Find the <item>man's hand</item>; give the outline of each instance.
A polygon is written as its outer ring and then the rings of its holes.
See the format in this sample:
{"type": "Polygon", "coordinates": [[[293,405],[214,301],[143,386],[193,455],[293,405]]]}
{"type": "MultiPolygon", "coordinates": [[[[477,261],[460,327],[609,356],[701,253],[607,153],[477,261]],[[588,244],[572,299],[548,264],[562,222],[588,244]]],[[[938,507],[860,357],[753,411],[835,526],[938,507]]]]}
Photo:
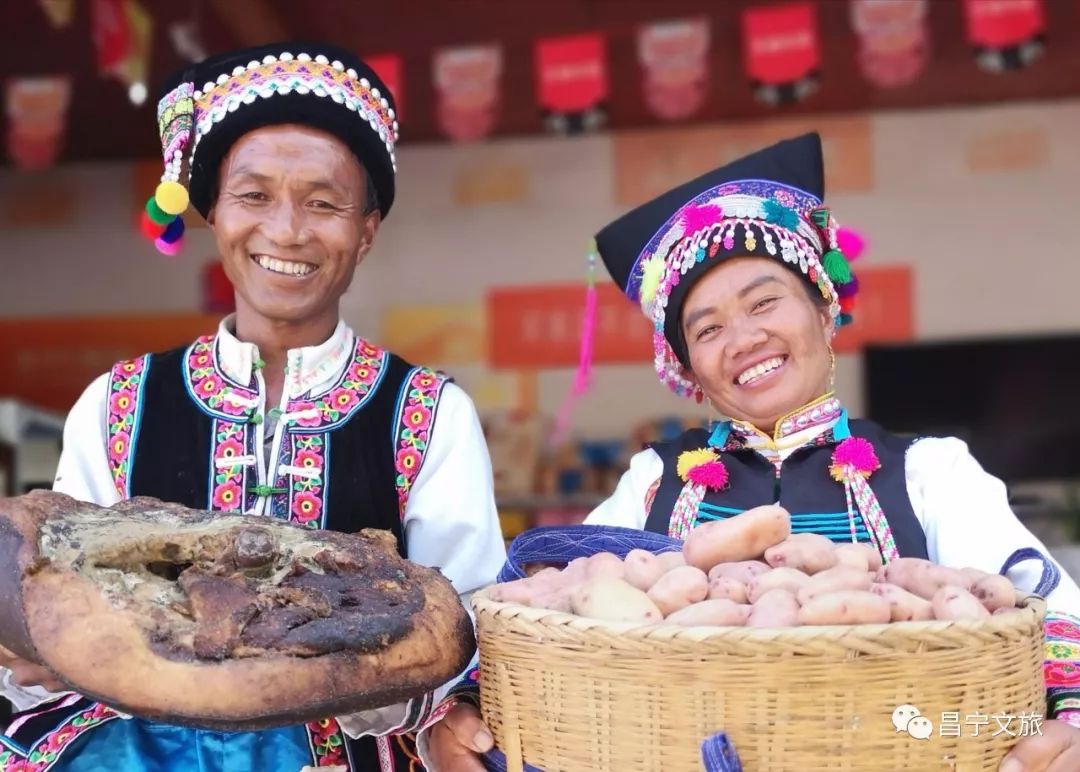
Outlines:
{"type": "Polygon", "coordinates": [[[999,768],[999,772],[1073,772],[1080,769],[1080,729],[1062,721],[1049,720],[1042,723],[1042,734],[1033,734],[1023,737],[1003,760],[999,768]]]}
{"type": "Polygon", "coordinates": [[[493,749],[494,741],[477,708],[470,704],[461,703],[456,705],[437,723],[429,729],[428,752],[432,768],[431,772],[485,772],[485,768],[478,755],[493,749]]]}
{"type": "Polygon", "coordinates": [[[71,690],[67,686],[59,681],[45,668],[36,663],[17,656],[5,648],[0,647],[0,667],[9,669],[12,673],[11,680],[15,685],[25,687],[40,686],[51,692],[63,692],[71,690]]]}

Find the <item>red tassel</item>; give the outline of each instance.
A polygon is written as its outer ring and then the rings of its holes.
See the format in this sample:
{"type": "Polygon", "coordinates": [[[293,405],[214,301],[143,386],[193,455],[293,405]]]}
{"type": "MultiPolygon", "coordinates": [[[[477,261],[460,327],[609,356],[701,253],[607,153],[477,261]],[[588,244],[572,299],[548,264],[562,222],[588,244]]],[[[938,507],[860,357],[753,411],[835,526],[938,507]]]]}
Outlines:
{"type": "Polygon", "coordinates": [[[856,296],[849,296],[847,297],[843,297],[839,299],[839,308],[842,313],[850,313],[854,310],[856,303],[856,296]]]}
{"type": "Polygon", "coordinates": [[[569,428],[571,414],[575,403],[590,387],[595,333],[598,313],[598,292],[595,285],[595,268],[596,252],[594,246],[589,255],[589,274],[582,328],[578,368],[570,391],[564,399],[556,418],[553,434],[550,441],[552,446],[556,446],[562,442],[569,428]]]}

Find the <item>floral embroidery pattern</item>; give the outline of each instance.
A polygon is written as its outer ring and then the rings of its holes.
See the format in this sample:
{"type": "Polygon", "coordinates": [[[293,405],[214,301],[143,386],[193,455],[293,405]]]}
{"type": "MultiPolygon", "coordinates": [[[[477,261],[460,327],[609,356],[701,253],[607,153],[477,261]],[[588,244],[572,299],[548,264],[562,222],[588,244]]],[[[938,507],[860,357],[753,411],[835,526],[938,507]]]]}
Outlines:
{"type": "Polygon", "coordinates": [[[247,424],[223,419],[214,419],[213,424],[213,441],[210,498],[209,508],[215,511],[228,512],[238,512],[243,511],[254,504],[254,496],[247,493],[248,466],[244,462],[243,457],[251,454],[253,438],[247,424]]]}
{"type": "Polygon", "coordinates": [[[144,356],[121,362],[112,367],[109,383],[109,399],[107,416],[108,438],[108,453],[115,487],[119,494],[126,499],[130,496],[129,481],[131,466],[131,456],[137,410],[142,391],[149,356],[144,356]]]}
{"type": "Polygon", "coordinates": [[[395,425],[395,466],[397,473],[396,482],[400,516],[404,517],[409,494],[421,467],[434,421],[438,396],[447,380],[446,376],[425,368],[416,368],[405,380],[399,400],[395,425]]]}
{"type": "Polygon", "coordinates": [[[196,401],[206,412],[215,417],[228,419],[247,418],[251,410],[251,405],[257,398],[256,391],[227,381],[217,367],[214,354],[214,336],[203,336],[196,340],[188,350],[185,360],[185,371],[189,390],[196,401]]]}
{"type": "Polygon", "coordinates": [[[316,766],[321,767],[326,766],[345,765],[346,759],[345,739],[342,731],[337,721],[333,719],[324,719],[307,724],[310,745],[316,766]]]}
{"type": "Polygon", "coordinates": [[[312,430],[327,431],[345,422],[374,394],[376,385],[380,382],[389,354],[384,350],[358,338],[356,348],[351,362],[339,382],[324,395],[313,399],[289,401],[288,410],[290,416],[297,416],[290,421],[290,431],[303,432],[312,430]]]}
{"type": "Polygon", "coordinates": [[[291,521],[313,529],[321,527],[323,522],[324,504],[324,487],[325,459],[324,452],[327,440],[323,434],[295,435],[291,443],[292,466],[309,471],[313,476],[293,475],[289,491],[289,505],[288,516],[291,521]]]}
{"type": "Polygon", "coordinates": [[[95,703],[88,709],[72,717],[43,738],[26,758],[13,751],[0,752],[0,772],[44,772],[52,767],[66,748],[78,737],[87,731],[111,719],[118,718],[118,714],[106,706],[95,703]]]}

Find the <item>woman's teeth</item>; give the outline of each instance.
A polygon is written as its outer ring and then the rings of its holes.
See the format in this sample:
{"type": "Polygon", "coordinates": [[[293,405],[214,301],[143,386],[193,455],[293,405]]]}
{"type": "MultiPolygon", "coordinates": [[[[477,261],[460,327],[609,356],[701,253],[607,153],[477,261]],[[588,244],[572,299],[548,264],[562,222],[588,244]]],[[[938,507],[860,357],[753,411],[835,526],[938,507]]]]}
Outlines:
{"type": "Polygon", "coordinates": [[[785,357],[774,357],[750,368],[740,374],[736,380],[738,385],[745,385],[754,381],[775,370],[784,364],[785,357]]]}
{"type": "Polygon", "coordinates": [[[256,255],[254,260],[263,268],[279,274],[298,276],[303,276],[308,274],[315,270],[316,266],[307,263],[287,261],[269,257],[265,255],[256,255]]]}

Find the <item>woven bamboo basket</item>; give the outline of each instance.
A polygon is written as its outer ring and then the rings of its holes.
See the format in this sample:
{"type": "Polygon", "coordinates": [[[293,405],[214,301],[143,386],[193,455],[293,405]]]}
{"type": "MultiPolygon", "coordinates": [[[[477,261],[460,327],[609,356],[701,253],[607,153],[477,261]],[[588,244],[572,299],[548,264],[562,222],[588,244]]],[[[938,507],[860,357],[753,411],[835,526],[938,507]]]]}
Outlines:
{"type": "Polygon", "coordinates": [[[612,623],[491,600],[485,589],[471,599],[477,617],[483,713],[510,772],[520,772],[528,765],[547,772],[685,772],[702,769],[701,743],[722,730],[731,741],[745,772],[818,772],[848,770],[862,772],[994,771],[1023,731],[1021,715],[1042,715],[1046,708],[1042,673],[1044,602],[1034,595],[1024,602],[1022,612],[976,621],[766,629],[687,627],[612,623]],[[894,726],[893,712],[900,705],[913,705],[934,724],[932,737],[920,740],[894,726]]]}

